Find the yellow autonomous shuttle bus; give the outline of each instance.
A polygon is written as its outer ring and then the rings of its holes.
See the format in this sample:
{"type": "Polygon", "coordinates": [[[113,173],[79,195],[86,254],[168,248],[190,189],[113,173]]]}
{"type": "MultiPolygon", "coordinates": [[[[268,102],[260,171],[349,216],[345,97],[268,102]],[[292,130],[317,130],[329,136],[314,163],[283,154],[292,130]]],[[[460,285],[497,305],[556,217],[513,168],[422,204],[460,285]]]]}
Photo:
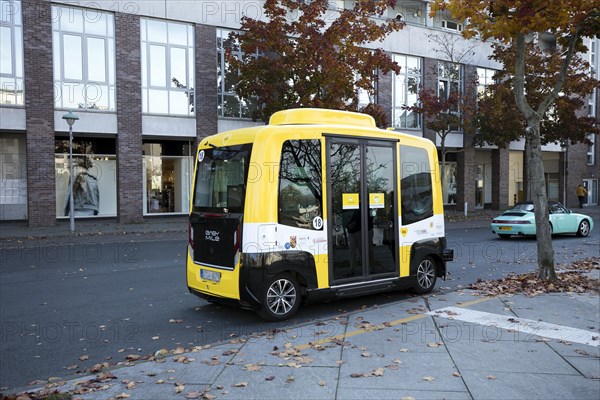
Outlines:
{"type": "Polygon", "coordinates": [[[203,139],[198,149],[192,191],[187,262],[187,285],[191,292],[209,300],[234,300],[244,307],[254,309],[266,320],[282,320],[293,316],[302,302],[311,302],[411,287],[420,294],[432,291],[437,277],[446,277],[446,261],[453,260],[453,251],[446,248],[442,198],[436,149],[431,141],[409,135],[378,129],[370,115],[321,109],[294,109],[275,113],[271,118],[269,125],[224,132],[203,139]]]}

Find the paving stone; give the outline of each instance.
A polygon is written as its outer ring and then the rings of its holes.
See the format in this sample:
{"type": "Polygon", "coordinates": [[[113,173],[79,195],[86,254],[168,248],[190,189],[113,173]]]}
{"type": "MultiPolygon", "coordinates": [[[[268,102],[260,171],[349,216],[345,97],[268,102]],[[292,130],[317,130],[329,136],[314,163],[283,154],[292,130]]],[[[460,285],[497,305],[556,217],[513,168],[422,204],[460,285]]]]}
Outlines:
{"type": "Polygon", "coordinates": [[[336,383],[339,371],[339,367],[329,367],[297,368],[264,366],[258,371],[247,372],[241,366],[228,366],[216,380],[211,391],[219,399],[328,399],[335,399],[336,383]],[[235,387],[246,382],[247,386],[235,387]],[[220,390],[216,389],[217,386],[223,386],[220,390]]]}
{"type": "MultiPolygon", "coordinates": [[[[543,373],[504,372],[479,370],[477,371],[462,371],[463,377],[474,399],[498,400],[513,399],[533,400],[562,399],[597,399],[600,392],[600,381],[587,379],[579,376],[543,373]]],[[[541,364],[547,366],[549,364],[541,364]]]]}

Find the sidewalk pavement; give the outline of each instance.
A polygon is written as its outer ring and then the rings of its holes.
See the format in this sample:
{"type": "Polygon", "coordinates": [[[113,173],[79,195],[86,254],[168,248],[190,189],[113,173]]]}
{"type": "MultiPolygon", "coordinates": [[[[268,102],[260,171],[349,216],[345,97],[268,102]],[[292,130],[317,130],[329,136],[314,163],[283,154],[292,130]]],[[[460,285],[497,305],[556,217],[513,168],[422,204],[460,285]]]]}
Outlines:
{"type": "MultiPolygon", "coordinates": [[[[485,297],[474,291],[466,290],[419,297],[341,315],[330,319],[252,335],[211,345],[189,349],[176,349],[155,360],[140,362],[49,386],[50,390],[71,391],[76,399],[197,399],[529,399],[598,399],[600,391],[600,311],[598,294],[547,294],[530,297],[524,295],[485,297]]],[[[594,270],[594,278],[600,278],[600,270],[594,270]]]]}

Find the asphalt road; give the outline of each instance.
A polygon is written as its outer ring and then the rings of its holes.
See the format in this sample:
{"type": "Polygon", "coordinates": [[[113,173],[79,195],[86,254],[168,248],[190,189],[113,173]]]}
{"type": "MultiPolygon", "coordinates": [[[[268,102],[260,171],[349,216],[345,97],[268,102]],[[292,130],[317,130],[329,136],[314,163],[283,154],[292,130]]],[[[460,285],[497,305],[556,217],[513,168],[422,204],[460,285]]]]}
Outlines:
{"type": "MultiPolygon", "coordinates": [[[[134,241],[122,241],[118,243],[90,238],[90,244],[62,245],[51,240],[40,243],[25,241],[14,248],[0,249],[0,353],[0,388],[15,388],[36,380],[45,380],[51,377],[72,377],[77,374],[86,374],[94,364],[106,362],[113,364],[124,361],[126,354],[149,355],[162,348],[170,349],[212,343],[267,330],[287,327],[297,334],[312,334],[300,328],[304,322],[330,318],[344,312],[412,298],[410,293],[389,293],[302,307],[294,319],[285,323],[265,323],[252,312],[208,303],[188,293],[185,281],[185,236],[178,234],[149,241],[141,237],[134,241]]],[[[511,272],[526,272],[535,267],[536,241],[529,238],[499,239],[486,228],[446,229],[449,246],[455,249],[455,261],[449,264],[450,278],[437,284],[435,292],[454,290],[477,280],[502,277],[511,272]]],[[[557,264],[598,255],[600,230],[596,229],[590,238],[556,237],[553,241],[557,264]]]]}

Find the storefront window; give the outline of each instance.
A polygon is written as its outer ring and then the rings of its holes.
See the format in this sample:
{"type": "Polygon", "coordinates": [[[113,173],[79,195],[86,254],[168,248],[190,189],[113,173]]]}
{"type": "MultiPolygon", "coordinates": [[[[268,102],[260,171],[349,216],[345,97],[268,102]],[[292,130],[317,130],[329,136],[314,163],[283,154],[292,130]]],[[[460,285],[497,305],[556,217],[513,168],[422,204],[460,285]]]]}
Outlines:
{"type": "Polygon", "coordinates": [[[26,153],[26,139],[24,134],[0,134],[0,220],[18,220],[27,219],[27,176],[26,153]]]}
{"type": "MultiPolygon", "coordinates": [[[[456,176],[457,162],[446,162],[442,179],[443,199],[444,204],[456,204],[457,187],[456,182],[456,176]]],[[[441,168],[441,162],[440,164],[440,170],[441,168]]]]}
{"type": "MultiPolygon", "coordinates": [[[[82,138],[73,140],[73,181],[74,213],[75,217],[99,217],[116,216],[116,170],[115,139],[82,138]]],[[[56,218],[68,217],[70,212],[69,205],[69,138],[57,137],[55,144],[56,201],[56,218]]]]}
{"type": "Polygon", "coordinates": [[[148,141],[143,144],[144,155],[143,159],[144,165],[144,214],[189,213],[190,189],[192,170],[191,142],[178,141],[148,141]]]}

